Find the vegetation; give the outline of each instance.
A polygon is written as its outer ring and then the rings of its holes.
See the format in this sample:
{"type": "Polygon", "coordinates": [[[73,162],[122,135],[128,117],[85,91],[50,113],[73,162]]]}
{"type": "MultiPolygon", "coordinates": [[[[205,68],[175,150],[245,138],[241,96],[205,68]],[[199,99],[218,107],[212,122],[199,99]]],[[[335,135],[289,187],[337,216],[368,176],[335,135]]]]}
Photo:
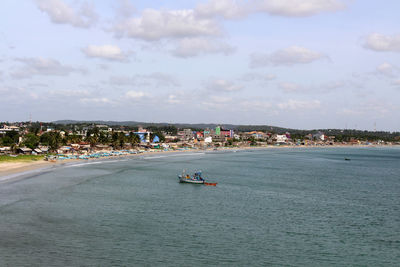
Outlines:
{"type": "Polygon", "coordinates": [[[6,155],[0,155],[0,162],[15,162],[17,161],[22,162],[26,162],[42,160],[44,159],[44,156],[42,155],[19,155],[15,157],[10,156],[6,155]]]}
{"type": "Polygon", "coordinates": [[[40,136],[40,142],[42,145],[47,146],[53,151],[59,148],[62,142],[62,138],[59,132],[46,132],[40,136]]]}

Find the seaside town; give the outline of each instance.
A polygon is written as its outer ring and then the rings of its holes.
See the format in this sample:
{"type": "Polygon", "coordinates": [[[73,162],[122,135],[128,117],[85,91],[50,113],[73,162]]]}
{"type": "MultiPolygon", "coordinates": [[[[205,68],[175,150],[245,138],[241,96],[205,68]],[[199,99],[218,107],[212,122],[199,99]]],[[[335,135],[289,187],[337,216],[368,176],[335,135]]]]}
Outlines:
{"type": "Polygon", "coordinates": [[[149,125],[145,127],[139,126],[127,126],[99,124],[73,124],[65,125],[61,124],[23,122],[19,123],[3,123],[0,127],[0,154],[15,157],[19,155],[52,155],[52,159],[63,159],[68,158],[85,159],[93,157],[127,154],[134,154],[149,151],[173,151],[193,149],[208,149],[215,150],[229,148],[239,148],[281,146],[353,146],[362,145],[366,146],[391,145],[400,145],[400,136],[395,133],[381,132],[376,134],[370,133],[362,136],[359,132],[352,136],[342,131],[332,133],[332,130],[323,131],[297,132],[293,133],[289,132],[278,133],[273,131],[262,130],[245,131],[229,129],[219,126],[203,129],[179,128],[172,125],[158,126],[149,125]]]}

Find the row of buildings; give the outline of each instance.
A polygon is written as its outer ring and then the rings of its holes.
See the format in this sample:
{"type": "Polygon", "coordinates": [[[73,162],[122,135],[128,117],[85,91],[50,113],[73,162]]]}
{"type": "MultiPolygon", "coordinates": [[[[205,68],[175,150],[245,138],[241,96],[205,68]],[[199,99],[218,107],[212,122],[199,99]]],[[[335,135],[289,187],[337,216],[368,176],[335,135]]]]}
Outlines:
{"type": "MultiPolygon", "coordinates": [[[[172,149],[178,149],[183,147],[202,148],[229,146],[233,146],[242,147],[252,145],[252,146],[277,145],[336,145],[335,136],[329,136],[320,131],[308,134],[300,139],[293,138],[289,132],[282,134],[278,134],[269,132],[257,131],[240,132],[218,126],[216,128],[200,130],[193,130],[188,128],[179,130],[175,133],[171,132],[160,132],[161,138],[147,129],[140,127],[136,130],[126,130],[120,127],[111,127],[107,125],[93,125],[95,124],[78,129],[64,130],[56,130],[51,127],[40,127],[39,136],[45,133],[52,132],[58,132],[62,138],[67,135],[81,136],[79,143],[68,143],[58,147],[57,153],[85,153],[90,151],[111,150],[115,147],[110,144],[87,142],[88,136],[95,136],[94,129],[97,134],[101,133],[110,135],[114,133],[121,133],[128,137],[133,133],[139,137],[140,142],[137,144],[126,142],[120,148],[126,149],[149,148],[172,149]]],[[[12,149],[10,146],[5,146],[0,143],[0,154],[5,154],[17,151],[17,152],[27,154],[35,154],[48,153],[49,148],[45,146],[39,146],[35,148],[28,148],[24,147],[24,136],[29,133],[27,125],[2,125],[0,128],[0,138],[1,138],[12,132],[18,134],[18,139],[17,146],[12,149]]],[[[363,143],[355,138],[354,138],[345,144],[355,145],[363,143]]]]}

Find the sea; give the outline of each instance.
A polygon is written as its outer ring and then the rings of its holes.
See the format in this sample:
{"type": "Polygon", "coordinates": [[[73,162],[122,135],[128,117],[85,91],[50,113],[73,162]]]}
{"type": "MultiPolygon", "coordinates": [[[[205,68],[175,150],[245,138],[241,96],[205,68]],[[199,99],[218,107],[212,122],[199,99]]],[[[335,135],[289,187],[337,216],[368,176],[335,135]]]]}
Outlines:
{"type": "Polygon", "coordinates": [[[0,266],[400,266],[400,147],[347,147],[331,148],[319,147],[315,148],[282,148],[218,151],[201,151],[165,154],[142,154],[136,157],[96,161],[86,161],[64,164],[0,183],[0,266]],[[216,182],[218,186],[179,184],[177,176],[184,168],[188,173],[200,169],[208,182],[216,182]]]}

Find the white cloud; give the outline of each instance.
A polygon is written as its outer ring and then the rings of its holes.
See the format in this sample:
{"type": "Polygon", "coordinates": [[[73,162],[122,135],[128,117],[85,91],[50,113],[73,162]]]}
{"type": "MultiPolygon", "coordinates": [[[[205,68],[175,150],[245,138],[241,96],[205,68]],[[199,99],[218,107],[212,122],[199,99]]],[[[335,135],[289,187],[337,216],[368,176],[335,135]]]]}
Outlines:
{"type": "Polygon", "coordinates": [[[263,67],[271,64],[276,66],[280,65],[284,65],[291,66],[295,64],[307,64],[326,57],[324,54],[307,49],[303,47],[295,46],[290,47],[273,52],[275,53],[268,54],[256,53],[251,55],[250,60],[250,67],[254,68],[259,67],[263,67]]]}
{"type": "Polygon", "coordinates": [[[66,97],[87,97],[91,95],[91,94],[89,91],[85,90],[52,90],[47,93],[48,96],[61,97],[65,98],[66,97]]]}
{"type": "Polygon", "coordinates": [[[198,5],[195,9],[196,15],[203,17],[211,17],[220,16],[226,19],[231,19],[240,18],[246,16],[250,11],[250,5],[246,2],[242,1],[230,0],[210,0],[206,3],[202,3],[198,5]]]}
{"type": "Polygon", "coordinates": [[[376,100],[369,100],[365,102],[361,102],[356,105],[355,105],[350,108],[343,108],[337,112],[338,114],[345,115],[360,116],[364,116],[369,115],[373,117],[380,117],[385,116],[390,113],[394,111],[397,106],[396,107],[391,104],[384,101],[376,100]]]}
{"type": "Polygon", "coordinates": [[[400,79],[398,80],[396,80],[392,82],[392,85],[396,87],[400,87],[400,79]]]}
{"type": "Polygon", "coordinates": [[[247,0],[209,0],[208,2],[198,5],[195,10],[197,15],[205,17],[222,17],[226,19],[236,19],[245,17],[253,13],[266,13],[270,15],[290,17],[303,17],[315,15],[325,12],[333,12],[344,9],[346,6],[342,1],[336,0],[247,0]]]}
{"type": "Polygon", "coordinates": [[[207,18],[202,18],[195,16],[195,12],[191,9],[183,10],[166,10],[144,9],[141,16],[124,20],[115,24],[112,30],[118,37],[126,36],[132,38],[142,39],[148,41],[155,41],[163,39],[176,39],[188,37],[211,36],[217,36],[221,34],[221,31],[219,26],[215,20],[207,18]]]}
{"type": "Polygon", "coordinates": [[[100,58],[109,60],[120,61],[126,61],[128,57],[128,55],[122,52],[122,51],[118,46],[110,45],[94,46],[96,45],[90,45],[87,47],[82,49],[82,52],[87,56],[93,58],[100,58]]]}
{"type": "Polygon", "coordinates": [[[343,2],[336,0],[254,0],[250,2],[254,7],[255,11],[261,12],[265,12],[271,15],[283,16],[292,17],[302,17],[315,15],[324,12],[333,12],[346,8],[343,2]]]}
{"type": "Polygon", "coordinates": [[[375,51],[383,51],[400,52],[400,34],[391,36],[389,35],[385,35],[377,33],[373,33],[373,34],[368,35],[365,40],[364,47],[375,51]]]}
{"type": "Polygon", "coordinates": [[[118,7],[116,8],[116,12],[117,18],[123,17],[124,18],[126,18],[132,16],[136,10],[130,0],[119,0],[117,1],[118,7]]]}
{"type": "Polygon", "coordinates": [[[299,92],[300,91],[305,91],[304,87],[303,87],[298,84],[287,82],[283,82],[278,85],[280,89],[287,93],[299,92]]]}
{"type": "Polygon", "coordinates": [[[280,109],[289,110],[299,110],[312,109],[316,109],[320,107],[321,105],[320,101],[319,100],[315,100],[307,101],[297,100],[289,99],[288,101],[277,104],[280,109]]]}
{"type": "Polygon", "coordinates": [[[210,100],[215,103],[222,104],[226,104],[231,102],[232,100],[232,98],[231,97],[219,96],[210,96],[210,100]]]}
{"type": "Polygon", "coordinates": [[[215,110],[218,109],[226,108],[227,106],[232,104],[233,100],[233,98],[225,96],[221,96],[211,95],[205,101],[201,102],[201,104],[200,108],[208,110],[211,109],[215,110]]]}
{"type": "Polygon", "coordinates": [[[134,100],[142,99],[142,98],[147,96],[144,92],[140,91],[128,91],[127,93],[126,91],[125,97],[129,99],[134,100]]]}
{"type": "Polygon", "coordinates": [[[113,101],[108,98],[104,97],[101,97],[97,98],[81,98],[79,101],[83,104],[88,104],[101,105],[108,104],[106,105],[115,104],[114,101],[113,101]]]}
{"type": "Polygon", "coordinates": [[[61,64],[60,62],[54,59],[36,58],[17,58],[16,61],[23,63],[25,66],[10,74],[14,78],[29,78],[36,75],[57,76],[64,76],[68,75],[72,73],[77,73],[84,74],[88,71],[82,68],[77,68],[70,66],[61,64]]]}
{"type": "Polygon", "coordinates": [[[286,93],[329,93],[336,89],[343,87],[347,84],[346,83],[341,81],[329,81],[331,82],[327,82],[316,85],[309,86],[305,86],[295,83],[287,82],[283,82],[278,85],[279,89],[286,93]]]}
{"type": "Polygon", "coordinates": [[[252,73],[248,73],[244,74],[238,79],[249,82],[256,81],[270,81],[276,79],[276,75],[270,74],[252,73]]]}
{"type": "Polygon", "coordinates": [[[172,104],[180,104],[181,102],[181,101],[178,97],[177,95],[171,94],[169,95],[168,95],[167,99],[167,103],[172,104]]]}
{"type": "Polygon", "coordinates": [[[382,75],[389,77],[394,77],[396,72],[398,72],[398,68],[386,62],[381,64],[376,68],[376,73],[382,75]]]}
{"type": "Polygon", "coordinates": [[[177,78],[169,74],[156,72],[149,74],[144,75],[122,76],[111,76],[109,82],[114,85],[121,86],[146,86],[167,87],[173,86],[177,87],[181,85],[177,78]]]}
{"type": "Polygon", "coordinates": [[[271,103],[267,101],[259,100],[243,100],[245,101],[241,101],[237,104],[241,107],[242,110],[249,111],[253,110],[262,111],[270,113],[274,113],[276,111],[272,110],[272,106],[273,107],[271,103]]]}
{"type": "Polygon", "coordinates": [[[223,92],[232,92],[239,91],[243,89],[243,86],[239,85],[237,85],[229,81],[227,81],[223,79],[216,79],[209,82],[208,81],[207,88],[214,91],[223,92]]]}
{"type": "Polygon", "coordinates": [[[94,10],[94,7],[85,2],[82,5],[79,11],[71,7],[61,0],[36,0],[36,3],[39,9],[47,14],[50,18],[53,23],[60,24],[69,24],[75,27],[87,28],[88,27],[95,23],[97,19],[97,15],[94,10]]]}
{"type": "Polygon", "coordinates": [[[184,38],[178,42],[177,46],[172,52],[173,56],[182,57],[184,58],[198,56],[204,54],[211,54],[220,53],[228,55],[234,52],[235,48],[225,43],[219,42],[215,40],[212,40],[204,38],[184,38]]]}

